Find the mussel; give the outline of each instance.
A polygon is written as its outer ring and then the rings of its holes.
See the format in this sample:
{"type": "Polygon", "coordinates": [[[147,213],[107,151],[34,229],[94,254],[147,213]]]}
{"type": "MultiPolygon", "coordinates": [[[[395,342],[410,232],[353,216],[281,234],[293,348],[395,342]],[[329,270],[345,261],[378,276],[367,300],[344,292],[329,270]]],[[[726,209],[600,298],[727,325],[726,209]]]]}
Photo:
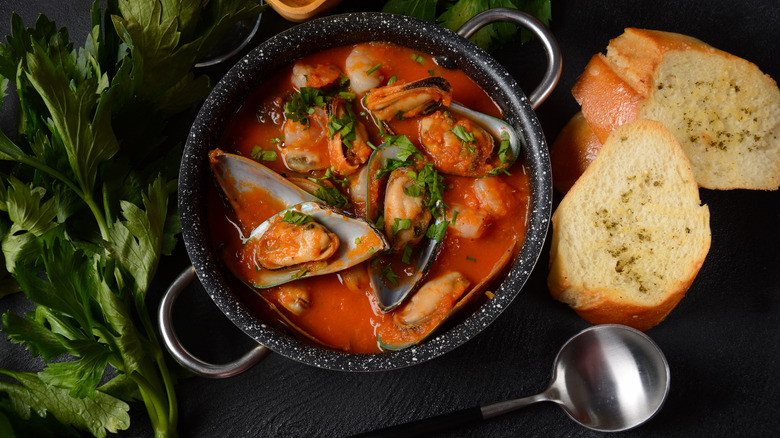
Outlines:
{"type": "Polygon", "coordinates": [[[312,195],[302,190],[265,166],[243,157],[215,150],[210,153],[211,167],[216,178],[238,219],[246,229],[248,236],[242,249],[245,253],[244,260],[256,260],[257,268],[254,273],[240,276],[242,280],[253,287],[266,288],[301,278],[337,272],[367,260],[375,254],[389,250],[389,244],[382,233],[365,220],[320,202],[312,195]],[[252,229],[246,224],[255,224],[257,220],[249,207],[247,194],[259,190],[283,209],[252,229]],[[293,241],[302,239],[306,240],[305,245],[300,242],[282,245],[280,252],[268,242],[278,244],[275,237],[267,233],[276,233],[281,230],[281,235],[293,241]]]}
{"type": "Polygon", "coordinates": [[[463,275],[457,272],[450,272],[426,281],[408,301],[396,309],[391,323],[382,325],[378,330],[378,342],[381,348],[388,350],[401,350],[420,343],[434,332],[442,324],[475,298],[478,294],[505,269],[511,260],[518,242],[514,242],[494,265],[492,269],[480,282],[469,289],[470,283],[463,275]]]}
{"type": "MultiPolygon", "coordinates": [[[[414,224],[419,230],[414,232],[411,219],[409,223],[412,236],[417,235],[416,241],[422,240],[416,247],[410,256],[409,261],[411,275],[407,275],[396,277],[388,274],[389,265],[380,261],[369,263],[369,278],[380,309],[384,312],[389,312],[398,306],[411,292],[415,290],[437,256],[443,240],[424,237],[425,232],[422,228],[422,222],[429,223],[431,218],[420,211],[422,217],[414,224]]],[[[398,146],[382,144],[372,155],[368,162],[368,173],[364,187],[365,192],[361,197],[366,200],[366,216],[373,219],[380,209],[377,204],[379,200],[377,193],[381,190],[377,187],[382,182],[376,176],[376,171],[383,168],[388,160],[395,159],[402,150],[398,146]]],[[[407,238],[395,240],[397,249],[404,249],[407,243],[412,242],[407,238]]],[[[444,215],[439,215],[431,226],[437,226],[445,220],[444,215]]],[[[392,217],[388,235],[392,235],[392,217]]],[[[403,193],[403,184],[399,190],[403,193]]],[[[385,217],[385,224],[389,223],[385,217]]]]}
{"type": "Polygon", "coordinates": [[[431,159],[436,169],[444,173],[474,177],[493,175],[500,171],[511,167],[519,155],[521,146],[519,137],[512,127],[503,120],[475,111],[452,102],[449,106],[424,117],[420,122],[420,130],[421,144],[431,159]]]}
{"type": "Polygon", "coordinates": [[[393,84],[375,88],[370,90],[365,99],[366,108],[370,110],[376,119],[380,121],[386,121],[396,118],[409,118],[430,112],[439,105],[449,105],[452,98],[452,89],[450,85],[444,78],[435,76],[409,82],[397,82],[393,84]]]}

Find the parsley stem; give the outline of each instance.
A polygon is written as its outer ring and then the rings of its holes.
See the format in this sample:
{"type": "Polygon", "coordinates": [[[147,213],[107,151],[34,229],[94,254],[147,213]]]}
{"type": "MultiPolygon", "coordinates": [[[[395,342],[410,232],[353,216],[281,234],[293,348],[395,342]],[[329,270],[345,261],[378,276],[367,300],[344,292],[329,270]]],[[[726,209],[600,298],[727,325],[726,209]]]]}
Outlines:
{"type": "Polygon", "coordinates": [[[108,241],[108,229],[102,212],[93,199],[91,194],[85,193],[81,190],[69,179],[63,174],[57,170],[37,160],[31,158],[26,156],[15,157],[18,162],[25,164],[49,175],[65,184],[86,203],[95,218],[101,232],[101,237],[108,241]]]}

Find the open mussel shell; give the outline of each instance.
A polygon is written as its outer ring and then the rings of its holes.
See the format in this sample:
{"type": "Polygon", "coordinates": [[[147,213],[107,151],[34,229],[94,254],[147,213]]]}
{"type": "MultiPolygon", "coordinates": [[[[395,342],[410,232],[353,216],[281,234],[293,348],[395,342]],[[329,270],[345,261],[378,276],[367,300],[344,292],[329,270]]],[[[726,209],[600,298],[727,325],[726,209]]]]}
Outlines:
{"type": "MultiPolygon", "coordinates": [[[[387,279],[382,270],[383,266],[378,263],[370,263],[368,269],[371,285],[377,299],[377,303],[382,312],[389,312],[395,308],[408,297],[410,293],[417,289],[439,252],[442,241],[425,237],[422,242],[418,243],[415,247],[411,263],[414,267],[414,274],[397,279],[393,282],[387,279]]],[[[381,169],[385,167],[385,162],[390,159],[395,159],[402,150],[398,146],[383,144],[372,155],[368,162],[368,170],[369,174],[365,185],[367,204],[366,210],[368,218],[380,207],[375,204],[376,200],[371,198],[372,185],[377,183],[376,178],[376,169],[381,169]]],[[[444,220],[443,216],[435,220],[433,227],[444,220]]]]}
{"type": "Polygon", "coordinates": [[[247,242],[259,240],[277,217],[283,217],[288,211],[294,211],[300,214],[312,217],[314,221],[322,225],[337,236],[340,243],[337,251],[326,260],[304,263],[273,270],[264,269],[259,267],[255,275],[250,278],[242,280],[257,288],[267,288],[303,278],[338,272],[368,260],[374,255],[385,251],[389,248],[389,244],[383,234],[366,221],[362,219],[328,205],[317,202],[305,202],[279,212],[258,226],[248,237],[247,242]]]}
{"type": "Polygon", "coordinates": [[[245,283],[258,288],[265,288],[285,283],[300,278],[336,272],[348,268],[371,258],[374,254],[386,251],[390,247],[383,234],[366,221],[334,207],[318,202],[317,198],[303,190],[274,171],[253,160],[237,155],[227,153],[215,148],[209,155],[212,171],[224,195],[242,224],[250,224],[258,222],[246,202],[245,194],[259,190],[280,204],[284,209],[247,233],[245,248],[252,248],[248,244],[260,238],[274,218],[292,210],[307,215],[336,235],[340,242],[339,248],[334,255],[323,261],[309,263],[272,270],[261,268],[250,278],[241,278],[245,283]]]}
{"type": "MultiPolygon", "coordinates": [[[[452,300],[444,294],[440,297],[441,301],[436,305],[432,305],[428,302],[411,300],[402,307],[397,309],[396,312],[419,313],[430,312],[430,315],[421,315],[417,317],[422,321],[412,326],[399,324],[398,319],[394,317],[393,324],[385,327],[380,328],[378,335],[378,345],[385,350],[399,351],[418,344],[437,331],[439,327],[455,315],[481,292],[505,270],[515,254],[515,249],[521,242],[515,242],[494,265],[491,271],[477,284],[473,286],[466,292],[458,295],[456,299],[452,300]],[[408,309],[410,307],[420,305],[427,309],[408,309]]],[[[435,297],[427,297],[425,301],[437,298],[435,297]]],[[[443,277],[430,280],[437,281],[443,277]]],[[[427,284],[422,284],[423,289],[427,284]]]]}
{"type": "MultiPolygon", "coordinates": [[[[449,111],[456,115],[467,118],[475,122],[488,132],[495,140],[497,145],[501,144],[502,138],[507,137],[509,141],[509,148],[511,152],[511,156],[507,158],[504,164],[507,168],[511,168],[514,163],[520,155],[522,144],[519,136],[512,126],[505,121],[452,102],[448,107],[449,111]]],[[[486,173],[481,175],[470,175],[480,177],[487,176],[486,173]]]]}
{"type": "Polygon", "coordinates": [[[218,149],[210,151],[209,156],[212,172],[221,188],[223,193],[233,209],[238,219],[243,223],[253,223],[252,218],[246,216],[250,210],[244,203],[244,194],[259,190],[268,193],[270,197],[280,202],[284,208],[308,201],[317,201],[316,197],[308,193],[269,168],[255,161],[242,156],[224,152],[218,149]]]}

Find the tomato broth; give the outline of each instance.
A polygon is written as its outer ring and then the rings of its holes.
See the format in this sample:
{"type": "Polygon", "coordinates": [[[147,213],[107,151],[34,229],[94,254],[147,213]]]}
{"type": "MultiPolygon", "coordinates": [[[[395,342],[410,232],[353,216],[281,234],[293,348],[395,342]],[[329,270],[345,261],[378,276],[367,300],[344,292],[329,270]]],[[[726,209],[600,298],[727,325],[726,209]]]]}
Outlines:
{"type": "MultiPolygon", "coordinates": [[[[431,279],[453,271],[459,272],[473,287],[483,281],[508,250],[517,255],[526,230],[529,183],[525,168],[519,159],[507,174],[477,178],[442,173],[447,219],[454,223],[446,232],[440,252],[426,278],[431,279]],[[479,238],[460,236],[455,228],[468,225],[473,220],[479,230],[479,238]]],[[[264,289],[254,289],[235,281],[241,299],[268,324],[285,326],[300,339],[322,347],[354,353],[376,353],[384,350],[377,340],[381,333],[398,332],[393,320],[398,309],[382,314],[372,291],[365,262],[341,272],[295,280],[293,286],[308,291],[307,307],[298,314],[283,304],[290,287],[276,286],[264,289]]],[[[260,86],[246,101],[229,124],[219,147],[231,153],[254,158],[285,177],[302,176],[321,178],[326,175],[326,170],[315,170],[306,175],[291,170],[285,163],[284,106],[299,89],[292,81],[293,68],[292,64],[260,86]]],[[[472,109],[498,117],[502,116],[500,109],[478,85],[462,71],[445,69],[435,64],[430,55],[388,43],[369,43],[360,46],[374,58],[382,61],[372,68],[383,76],[382,86],[389,81],[409,82],[433,76],[444,77],[452,87],[452,100],[472,109]]],[[[213,247],[219,251],[227,268],[241,278],[249,278],[259,269],[246,253],[244,240],[254,227],[283,208],[268,200],[268,194],[261,190],[246,193],[242,203],[255,216],[251,223],[241,223],[223,201],[219,188],[214,185],[210,192],[208,218],[213,247]]],[[[347,71],[346,59],[356,46],[346,46],[323,51],[295,61],[299,65],[335,67],[340,72],[347,71]]],[[[373,145],[381,145],[383,130],[365,107],[363,98],[353,100],[355,116],[364,124],[373,145]]],[[[395,134],[404,135],[424,154],[416,117],[403,120],[397,119],[388,122],[395,134]]],[[[400,275],[408,275],[411,268],[396,257],[390,262],[394,271],[400,275]]],[[[342,193],[349,197],[349,185],[336,186],[342,193]]],[[[343,209],[354,213],[354,203],[343,209]]],[[[313,150],[318,146],[311,144],[313,154],[326,152],[313,150]]]]}

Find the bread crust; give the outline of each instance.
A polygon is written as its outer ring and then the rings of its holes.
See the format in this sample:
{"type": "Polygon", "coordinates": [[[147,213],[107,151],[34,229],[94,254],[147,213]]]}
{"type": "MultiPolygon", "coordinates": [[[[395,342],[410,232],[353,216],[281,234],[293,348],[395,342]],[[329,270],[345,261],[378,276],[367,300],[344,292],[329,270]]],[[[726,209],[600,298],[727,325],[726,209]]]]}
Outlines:
{"type": "Polygon", "coordinates": [[[564,127],[555,139],[550,151],[550,157],[553,176],[553,184],[560,193],[565,194],[595,158],[603,146],[588,124],[582,112],[577,112],[564,127]]]}

